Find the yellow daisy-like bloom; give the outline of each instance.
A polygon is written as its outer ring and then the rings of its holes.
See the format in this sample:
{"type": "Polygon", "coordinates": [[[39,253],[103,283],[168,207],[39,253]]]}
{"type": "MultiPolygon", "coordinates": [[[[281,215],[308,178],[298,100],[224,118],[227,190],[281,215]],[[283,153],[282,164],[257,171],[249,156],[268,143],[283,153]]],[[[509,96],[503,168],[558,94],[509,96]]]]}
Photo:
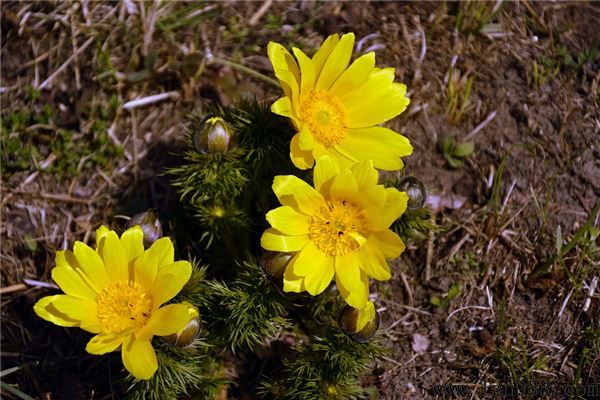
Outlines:
{"type": "Polygon", "coordinates": [[[96,231],[96,250],[81,242],[76,242],[73,251],[58,251],[56,255],[56,266],[52,271],[52,277],[65,294],[44,297],[35,304],[34,310],[38,316],[59,326],[80,328],[96,335],[87,344],[86,351],[92,354],[104,354],[121,348],[123,365],[137,379],[150,379],[157,369],[157,358],[151,342],[154,335],[165,336],[181,330],[190,320],[187,306],[182,304],[171,304],[161,307],[165,303],[173,298],[190,278],[192,268],[188,261],[174,261],[174,249],[170,238],[162,238],[153,243],[149,249],[144,250],[143,241],[144,234],[140,226],[129,228],[120,237],[114,232],[103,226],[96,231]]]}
{"type": "Polygon", "coordinates": [[[268,55],[285,94],[270,107],[274,113],[290,118],[298,132],[291,140],[291,159],[298,168],[307,169],[313,166],[314,160],[324,155],[332,156],[342,166],[347,167],[357,162],[372,159],[375,168],[387,170],[397,170],[403,167],[402,157],[412,153],[412,146],[407,138],[389,129],[377,125],[390,120],[405,110],[410,101],[406,96],[406,88],[404,84],[394,82],[395,73],[394,68],[375,68],[375,53],[370,52],[358,58],[349,66],[354,44],[354,33],[347,33],[340,38],[337,34],[328,37],[311,59],[299,49],[292,48],[296,59],[279,43],[269,42],[268,55]]]}
{"type": "Polygon", "coordinates": [[[284,274],[284,290],[295,292],[307,291],[312,295],[317,295],[325,289],[334,277],[340,292],[350,306],[362,310],[368,305],[368,276],[381,281],[391,278],[390,268],[386,260],[398,257],[405,247],[400,237],[388,228],[406,210],[408,196],[404,192],[378,185],[378,174],[370,160],[357,163],[350,169],[341,169],[332,157],[324,156],[317,161],[314,171],[314,188],[295,176],[276,176],[272,187],[282,206],[268,212],[266,217],[271,226],[262,234],[261,245],[265,250],[296,253],[286,267],[284,274]]]}

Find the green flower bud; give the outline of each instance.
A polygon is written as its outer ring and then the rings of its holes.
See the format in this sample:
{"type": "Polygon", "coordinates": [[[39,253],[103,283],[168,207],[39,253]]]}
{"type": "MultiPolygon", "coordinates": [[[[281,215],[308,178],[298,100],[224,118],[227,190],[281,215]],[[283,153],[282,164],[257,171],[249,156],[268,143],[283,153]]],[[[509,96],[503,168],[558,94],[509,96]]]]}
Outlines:
{"type": "Polygon", "coordinates": [[[194,135],[194,144],[197,150],[202,153],[208,153],[212,154],[219,153],[225,153],[233,146],[234,138],[232,133],[227,123],[220,117],[209,114],[202,121],[199,128],[194,135]]]}
{"type": "Polygon", "coordinates": [[[375,309],[373,302],[368,302],[364,309],[357,309],[347,305],[342,311],[339,322],[340,328],[353,340],[360,343],[368,342],[375,334],[380,324],[380,317],[378,313],[375,309]]]}
{"type": "Polygon", "coordinates": [[[157,240],[163,236],[162,227],[160,222],[154,209],[148,209],[147,211],[137,214],[130,218],[127,224],[127,228],[132,227],[136,225],[140,225],[144,233],[144,245],[148,247],[157,240]]]}
{"type": "Polygon", "coordinates": [[[410,176],[405,177],[398,183],[397,188],[398,190],[406,192],[408,196],[408,203],[407,208],[410,210],[414,210],[422,208],[425,204],[427,199],[427,191],[424,184],[417,178],[410,176]]]}
{"type": "Polygon", "coordinates": [[[188,306],[188,311],[190,319],[186,326],[182,329],[174,334],[163,337],[163,340],[178,347],[184,348],[190,346],[198,336],[200,331],[200,324],[201,322],[199,313],[198,308],[187,302],[181,303],[188,306]]]}

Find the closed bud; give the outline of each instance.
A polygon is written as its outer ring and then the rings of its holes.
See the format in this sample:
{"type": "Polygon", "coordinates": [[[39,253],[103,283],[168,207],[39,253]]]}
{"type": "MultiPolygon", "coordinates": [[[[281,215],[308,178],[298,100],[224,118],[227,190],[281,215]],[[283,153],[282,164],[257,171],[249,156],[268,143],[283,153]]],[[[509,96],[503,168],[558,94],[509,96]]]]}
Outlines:
{"type": "Polygon", "coordinates": [[[262,256],[260,260],[261,266],[267,275],[271,278],[281,280],[288,264],[292,257],[292,253],[286,253],[267,251],[262,256]]]}
{"type": "Polygon", "coordinates": [[[362,309],[357,309],[347,305],[342,311],[339,322],[340,328],[352,339],[357,342],[362,343],[368,342],[375,334],[380,324],[380,318],[378,312],[376,311],[372,302],[368,302],[366,306],[362,309]]]}
{"type": "Polygon", "coordinates": [[[199,129],[194,133],[194,144],[197,150],[202,153],[208,153],[212,154],[219,153],[225,153],[233,146],[233,134],[227,123],[220,117],[218,117],[210,114],[201,121],[199,129]]]}
{"type": "Polygon", "coordinates": [[[144,234],[144,245],[148,247],[157,240],[161,238],[163,234],[161,224],[154,209],[148,209],[147,211],[137,214],[130,218],[127,224],[127,228],[137,225],[141,227],[144,234]]]}
{"type": "Polygon", "coordinates": [[[163,337],[163,340],[178,347],[184,348],[189,346],[195,341],[199,334],[200,330],[200,317],[199,313],[198,308],[187,302],[183,302],[184,305],[188,306],[188,311],[190,319],[186,326],[182,329],[174,334],[163,337]]]}
{"type": "Polygon", "coordinates": [[[398,190],[406,192],[408,197],[408,201],[407,208],[410,210],[416,210],[421,208],[425,205],[427,198],[427,192],[424,184],[418,179],[411,176],[409,176],[404,178],[398,183],[397,188],[398,190]]]}

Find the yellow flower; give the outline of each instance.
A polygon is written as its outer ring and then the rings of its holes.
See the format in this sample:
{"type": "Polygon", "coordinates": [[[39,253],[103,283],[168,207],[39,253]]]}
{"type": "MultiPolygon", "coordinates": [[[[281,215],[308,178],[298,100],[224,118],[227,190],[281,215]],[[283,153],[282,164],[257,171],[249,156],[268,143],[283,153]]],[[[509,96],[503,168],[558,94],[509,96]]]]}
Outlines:
{"type": "Polygon", "coordinates": [[[356,325],[356,332],[359,332],[365,328],[367,324],[376,319],[377,310],[375,310],[374,303],[369,301],[363,309],[358,310],[358,313],[356,325]]]}
{"type": "Polygon", "coordinates": [[[174,262],[174,249],[170,238],[162,238],[153,243],[149,249],[144,250],[143,242],[144,234],[140,226],[135,226],[122,233],[121,238],[114,232],[103,226],[96,231],[96,251],[80,241],[75,243],[73,251],[58,251],[56,255],[56,266],[52,271],[52,278],[66,294],[43,297],[35,304],[34,310],[38,316],[59,326],[80,328],[96,335],[87,344],[86,351],[92,354],[104,354],[121,348],[123,365],[135,378],[150,379],[157,369],[157,357],[150,341],[154,335],[163,336],[172,334],[183,328],[190,320],[187,306],[182,304],[161,305],[172,299],[189,279],[191,274],[191,264],[187,261],[174,262]]]}
{"type": "Polygon", "coordinates": [[[404,192],[378,185],[378,174],[370,160],[357,163],[350,169],[342,169],[330,156],[324,156],[317,161],[314,171],[314,188],[295,176],[276,176],[272,187],[282,206],[268,212],[266,217],[271,226],[262,234],[261,243],[263,249],[282,252],[296,252],[284,271],[284,290],[296,292],[307,291],[312,295],[320,294],[335,276],[338,289],[348,304],[357,309],[364,309],[368,300],[368,276],[381,281],[392,277],[386,260],[398,257],[405,247],[400,237],[388,228],[405,211],[408,197],[404,192]]]}
{"type": "Polygon", "coordinates": [[[406,85],[394,82],[395,68],[375,68],[375,54],[371,52],[358,58],[349,66],[354,43],[354,33],[348,33],[339,38],[337,34],[329,36],[311,59],[298,49],[292,48],[297,62],[281,44],[270,42],[268,46],[268,55],[285,94],[270,107],[274,113],[291,118],[298,133],[292,138],[290,148],[292,161],[300,169],[312,168],[315,159],[326,154],[335,158],[340,165],[346,167],[360,161],[372,159],[375,169],[395,170],[403,168],[401,157],[412,154],[412,146],[407,138],[389,129],[377,125],[390,120],[405,110],[410,101],[406,96],[406,85]]]}

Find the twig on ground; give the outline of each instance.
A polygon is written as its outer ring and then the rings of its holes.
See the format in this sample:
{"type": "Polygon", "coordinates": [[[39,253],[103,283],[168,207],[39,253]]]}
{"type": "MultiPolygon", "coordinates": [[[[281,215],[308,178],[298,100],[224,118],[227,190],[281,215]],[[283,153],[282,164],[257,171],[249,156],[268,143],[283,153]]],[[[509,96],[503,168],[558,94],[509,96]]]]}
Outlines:
{"type": "Polygon", "coordinates": [[[451,319],[453,316],[459,312],[460,312],[471,309],[486,310],[490,310],[490,307],[480,306],[472,305],[474,306],[468,306],[462,307],[450,313],[447,318],[447,321],[451,319]]]}
{"type": "Polygon", "coordinates": [[[447,257],[448,260],[452,259],[452,258],[460,249],[464,244],[470,237],[470,233],[466,233],[451,249],[447,257]]]}
{"type": "Polygon", "coordinates": [[[572,295],[574,291],[573,287],[565,298],[563,302],[559,311],[557,319],[560,321],[562,319],[562,315],[572,295]]]}
{"type": "Polygon", "coordinates": [[[27,285],[35,287],[40,287],[47,288],[58,289],[60,288],[56,285],[51,283],[35,280],[28,279],[24,279],[24,281],[27,285]]]}
{"type": "Polygon", "coordinates": [[[486,119],[476,126],[470,133],[465,136],[464,140],[467,141],[471,139],[473,137],[484,128],[496,117],[497,113],[496,111],[492,111],[486,118],[486,119]]]}
{"type": "Polygon", "coordinates": [[[251,68],[245,66],[236,62],[213,55],[209,58],[207,54],[207,64],[215,63],[228,66],[238,70],[254,77],[262,80],[270,84],[275,87],[279,88],[280,86],[278,81],[267,76],[251,68]]]}
{"type": "Polygon", "coordinates": [[[24,284],[20,283],[21,284],[16,284],[4,287],[0,287],[0,295],[4,295],[16,292],[27,289],[28,286],[24,284]]]}
{"type": "Polygon", "coordinates": [[[598,278],[596,275],[592,280],[591,284],[588,287],[588,293],[582,309],[583,312],[587,312],[589,310],[591,303],[592,297],[593,297],[598,284],[598,278]]]}
{"type": "Polygon", "coordinates": [[[64,63],[41,84],[40,83],[39,89],[45,89],[51,85],[54,79],[64,71],[77,57],[81,53],[87,49],[91,44],[95,42],[96,38],[92,36],[67,59],[64,63]]]}
{"type": "Polygon", "coordinates": [[[401,272],[400,275],[402,281],[408,296],[410,306],[414,306],[414,300],[410,284],[409,284],[405,274],[401,272]]]}
{"type": "Polygon", "coordinates": [[[507,204],[511,195],[513,190],[516,183],[516,179],[513,179],[505,197],[504,198],[500,209],[500,213],[501,215],[504,211],[505,207],[507,204]]]}
{"type": "Polygon", "coordinates": [[[249,26],[255,26],[262,17],[268,10],[273,2],[273,0],[265,0],[264,2],[258,10],[253,14],[248,23],[249,26]]]}
{"type": "Polygon", "coordinates": [[[88,205],[91,204],[91,199],[82,198],[78,198],[63,194],[52,193],[40,192],[33,192],[21,191],[17,190],[13,192],[16,194],[29,195],[34,197],[38,196],[45,199],[58,201],[63,202],[71,203],[84,204],[88,205]]]}
{"type": "Polygon", "coordinates": [[[123,106],[124,109],[129,110],[136,108],[163,101],[168,99],[173,100],[179,100],[180,96],[179,92],[175,91],[167,92],[148,96],[136,99],[126,102],[123,106]]]}

